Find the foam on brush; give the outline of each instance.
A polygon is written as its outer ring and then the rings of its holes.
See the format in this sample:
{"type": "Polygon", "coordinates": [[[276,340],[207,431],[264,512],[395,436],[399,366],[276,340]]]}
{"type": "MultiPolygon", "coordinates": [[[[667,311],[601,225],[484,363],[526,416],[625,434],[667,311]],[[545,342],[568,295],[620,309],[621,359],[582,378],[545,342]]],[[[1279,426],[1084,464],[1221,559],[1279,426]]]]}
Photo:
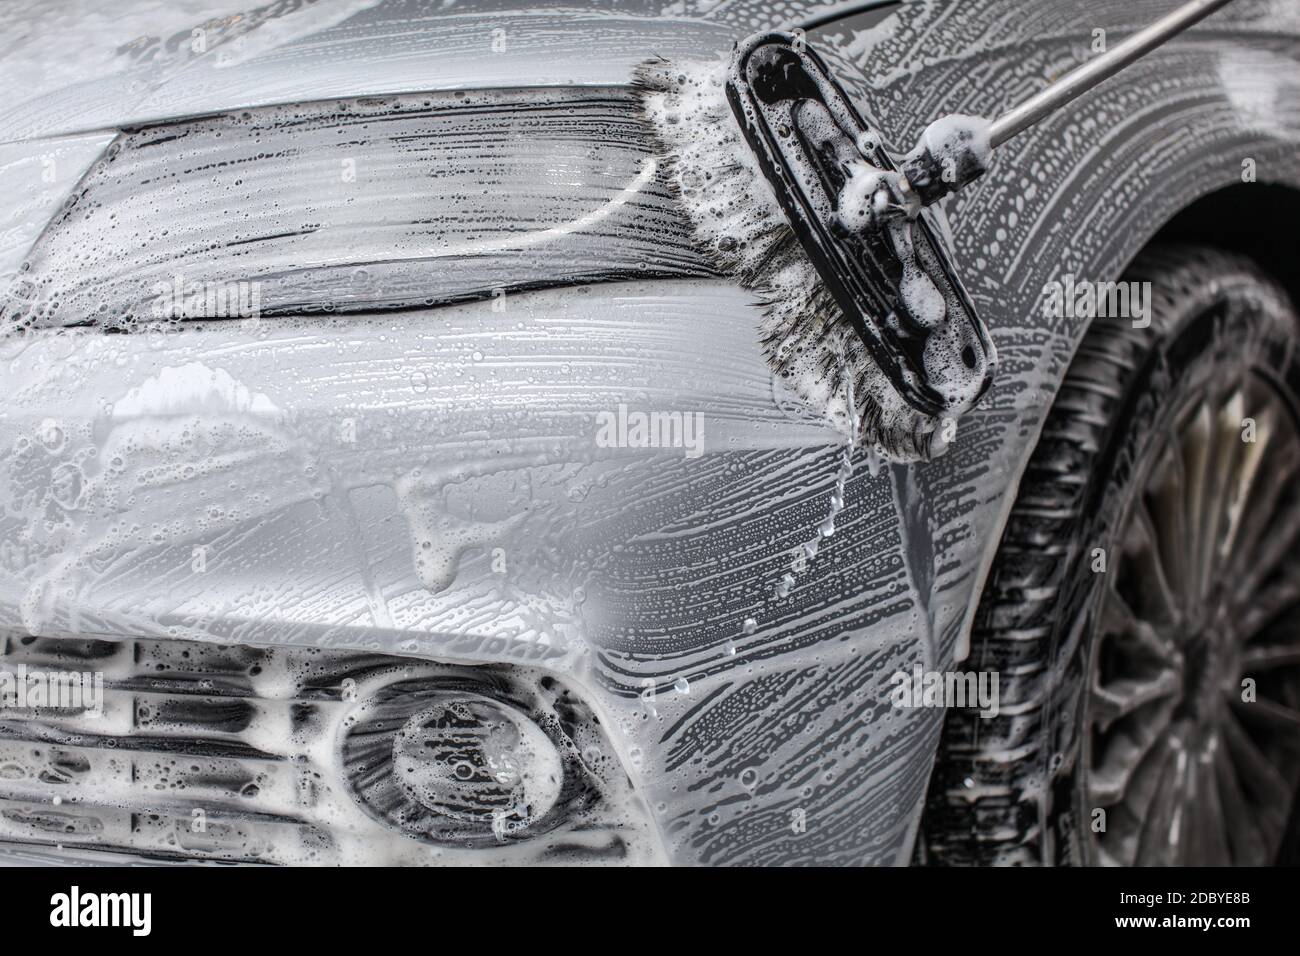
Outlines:
{"type": "Polygon", "coordinates": [[[633,79],[660,155],[667,164],[668,177],[694,227],[696,237],[718,268],[758,294],[766,307],[759,334],[769,365],[802,400],[819,410],[856,441],[875,445],[884,456],[897,461],[927,459],[937,450],[935,436],[940,420],[917,411],[904,401],[872,359],[818,276],[787,222],[779,204],[735,120],[724,88],[729,62],[722,60],[688,63],[653,60],[638,66],[633,79]],[[857,416],[849,416],[845,395],[854,395],[857,416]]]}

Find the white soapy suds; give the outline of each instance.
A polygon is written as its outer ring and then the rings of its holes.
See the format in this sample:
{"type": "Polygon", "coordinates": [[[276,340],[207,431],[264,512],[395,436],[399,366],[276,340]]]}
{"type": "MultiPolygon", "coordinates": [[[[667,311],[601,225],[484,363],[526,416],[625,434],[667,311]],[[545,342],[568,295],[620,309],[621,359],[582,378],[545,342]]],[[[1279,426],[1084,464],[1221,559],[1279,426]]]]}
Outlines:
{"type": "Polygon", "coordinates": [[[216,67],[234,66],[322,31],[376,5],[379,0],[352,0],[313,4],[247,4],[242,7],[217,0],[170,0],[163,4],[104,4],[96,0],[61,0],[56,10],[43,0],[6,0],[0,15],[5,40],[0,46],[7,76],[22,77],[22,84],[13,88],[16,101],[31,100],[74,86],[107,83],[134,72],[138,86],[160,86],[166,78],[192,67],[197,62],[209,62],[216,67]]]}
{"type": "Polygon", "coordinates": [[[263,416],[278,416],[282,412],[265,394],[252,392],[223,369],[210,367],[202,362],[191,362],[180,366],[165,368],[114,403],[114,416],[119,419],[161,415],[249,414],[263,416]]]}
{"type": "Polygon", "coordinates": [[[482,474],[482,470],[467,469],[461,470],[450,467],[442,470],[417,469],[398,480],[394,487],[411,527],[411,540],[415,568],[423,586],[433,592],[443,591],[452,584],[464,554],[473,548],[482,548],[506,536],[518,525],[522,515],[495,521],[467,519],[452,513],[447,504],[446,495],[450,486],[482,474]]]}
{"type": "Polygon", "coordinates": [[[930,123],[923,132],[921,143],[941,169],[955,168],[962,156],[973,155],[980,165],[987,168],[992,160],[993,152],[989,137],[990,121],[981,117],[962,114],[948,114],[930,123]]]}
{"type": "MultiPolygon", "coordinates": [[[[233,528],[259,511],[313,498],[318,492],[311,479],[306,453],[285,429],[284,413],[267,395],[251,390],[220,368],[194,362],[163,368],[118,398],[86,431],[96,436],[95,443],[63,437],[63,460],[51,475],[51,494],[59,506],[59,522],[50,522],[48,509],[30,513],[23,538],[42,547],[58,545],[45,560],[31,560],[20,608],[24,628],[34,634],[49,628],[60,600],[75,609],[80,588],[96,579],[99,562],[125,548],[165,548],[170,542],[207,542],[222,529],[233,528]],[[125,522],[120,515],[133,512],[149,516],[147,522],[125,522]],[[286,472],[300,477],[297,483],[274,478],[286,472]]],[[[36,441],[48,447],[48,439],[38,435],[36,441]]]]}
{"type": "MultiPolygon", "coordinates": [[[[456,806],[473,802],[465,799],[464,765],[450,760],[430,759],[431,747],[445,746],[449,736],[445,728],[448,723],[482,727],[481,739],[473,741],[499,784],[514,791],[515,807],[528,808],[532,816],[541,816],[557,803],[565,777],[559,752],[534,721],[486,700],[480,703],[473,695],[461,694],[452,696],[411,717],[393,736],[393,772],[399,786],[416,805],[446,807],[449,815],[456,816],[456,806]]],[[[474,821],[473,813],[461,813],[463,819],[474,821]]],[[[462,742],[468,733],[461,730],[462,742]]],[[[468,767],[471,776],[477,768],[468,767]]]]}
{"type": "MultiPolygon", "coordinates": [[[[777,201],[751,150],[740,134],[725,93],[726,60],[645,65],[638,75],[645,113],[662,145],[662,154],[671,158],[670,175],[699,239],[721,268],[761,295],[767,307],[760,332],[769,360],[801,400],[841,427],[849,419],[836,374],[839,351],[835,342],[840,313],[822,287],[816,272],[792,236],[777,201]]],[[[884,384],[857,385],[864,402],[877,398],[890,402],[895,415],[911,419],[911,413],[865,355],[855,366],[861,379],[879,379],[884,384]]]]}
{"type": "MultiPolygon", "coordinates": [[[[32,793],[67,757],[88,763],[91,773],[60,774],[62,794],[51,801],[77,829],[49,835],[48,843],[63,835],[87,848],[135,850],[141,854],[187,852],[201,860],[241,860],[294,865],[427,865],[438,861],[500,865],[555,862],[554,837],[559,837],[583,863],[662,864],[661,849],[637,795],[586,700],[558,686],[553,675],[523,665],[510,667],[507,698],[525,703],[518,709],[476,689],[479,681],[471,668],[289,646],[259,649],[165,640],[125,642],[93,663],[105,682],[99,717],[12,712],[13,721],[36,720],[67,732],[69,750],[35,747],[21,740],[0,740],[0,773],[8,786],[32,793]],[[141,697],[129,687],[143,676],[188,680],[216,672],[245,689],[254,713],[238,734],[240,742],[272,759],[138,752],[128,745],[131,735],[164,732],[185,744],[176,730],[190,724],[167,714],[165,686],[141,697]],[[426,841],[382,817],[427,809],[436,821],[491,829],[497,838],[471,849],[426,841]],[[358,727],[371,730],[381,701],[404,718],[375,746],[376,767],[340,766],[340,742],[358,727]],[[484,817],[489,811],[521,829],[546,815],[574,784],[592,788],[600,797],[573,808],[562,829],[522,840],[484,817]],[[323,675],[352,678],[350,693],[341,697],[317,696],[323,675]],[[289,712],[310,688],[313,717],[288,734],[289,712]],[[363,791],[383,781],[399,807],[369,805],[363,791]],[[467,777],[492,794],[512,797],[509,806],[476,804],[467,777]],[[238,826],[213,825],[219,812],[235,809],[253,813],[238,826]],[[147,806],[154,825],[124,829],[120,821],[147,806]],[[207,828],[194,828],[191,804],[201,801],[210,817],[207,828]],[[125,741],[117,749],[77,740],[81,733],[125,741]],[[392,693],[396,681],[408,682],[410,704],[392,693]],[[241,657],[250,665],[241,672],[228,670],[241,657]],[[457,688],[438,694],[429,689],[435,684],[457,688]]],[[[0,840],[32,836],[21,817],[0,819],[0,840]]],[[[41,666],[41,647],[15,647],[6,661],[41,666]]],[[[60,666],[71,674],[91,665],[80,659],[60,666]]]]}
{"type": "Polygon", "coordinates": [[[906,220],[897,220],[889,224],[890,238],[902,268],[902,276],[899,283],[899,293],[911,316],[926,329],[935,330],[944,322],[947,314],[947,307],[943,296],[933,281],[917,262],[911,222],[906,220]]]}
{"type": "Polygon", "coordinates": [[[896,204],[890,199],[898,193],[901,174],[896,171],[884,170],[864,163],[856,168],[841,193],[839,199],[838,215],[842,225],[850,231],[857,232],[883,221],[893,210],[896,204]]]}
{"type": "MultiPolygon", "coordinates": [[[[1192,44],[1172,59],[1149,58],[1150,69],[1133,83],[1110,83],[1054,129],[1047,129],[1024,149],[1024,160],[1003,180],[1007,191],[993,196],[965,216],[960,237],[964,263],[985,274],[980,294],[997,300],[992,316],[1002,341],[1013,343],[1016,354],[1001,412],[982,421],[984,454],[971,461],[949,463],[938,472],[939,481],[923,485],[919,491],[933,497],[942,520],[924,529],[922,547],[933,541],[936,565],[949,566],[934,583],[938,613],[937,632],[947,636],[970,629],[961,623],[973,579],[977,590],[980,576],[965,573],[995,546],[1007,495],[1014,493],[1018,469],[1038,433],[1044,395],[1049,395],[1081,330],[1075,325],[1046,328],[1025,318],[1034,314],[1033,296],[1048,270],[1088,261],[1124,262],[1143,240],[1131,221],[1132,203],[1199,158],[1192,180],[1198,194],[1235,180],[1243,142],[1256,143],[1252,133],[1263,125],[1263,117],[1248,117],[1244,126],[1236,100],[1227,101],[1215,70],[1222,53],[1212,44],[1192,44]],[[1106,175],[1079,176],[1080,165],[1127,149],[1143,161],[1105,170],[1106,175]],[[1198,136],[1181,138],[1181,149],[1192,149],[1189,157],[1151,133],[1155,128],[1197,131],[1198,136]],[[1206,111],[1205,104],[1224,106],[1206,111]]],[[[725,784],[725,765],[710,758],[722,752],[706,729],[722,711],[701,708],[699,720],[682,721],[681,752],[697,749],[675,769],[665,770],[648,744],[641,791],[676,842],[678,861],[751,862],[765,857],[798,860],[835,858],[905,862],[915,822],[915,775],[897,773],[897,764],[876,765],[881,754],[903,753],[915,739],[899,733],[906,721],[867,722],[865,732],[856,728],[853,748],[825,747],[826,762],[838,775],[834,793],[817,804],[797,801],[810,809],[808,835],[790,840],[787,827],[756,828],[727,816],[724,827],[704,828],[700,806],[729,799],[715,796],[725,784]],[[874,819],[856,833],[843,832],[842,848],[827,821],[874,819]],[[854,813],[852,799],[885,808],[883,815],[854,813]],[[841,789],[853,778],[867,782],[856,789],[841,789]]],[[[997,105],[994,89],[1037,88],[1046,74],[1071,61],[1070,38],[1078,36],[1079,17],[1059,12],[1035,20],[993,5],[940,3],[924,0],[900,6],[904,13],[875,31],[892,42],[866,65],[876,68],[869,80],[880,92],[886,130],[907,130],[923,108],[930,115],[958,101],[976,107],[997,105]],[[959,67],[968,51],[976,51],[980,69],[963,72],[959,67]],[[932,77],[911,78],[939,57],[944,63],[932,77]],[[1023,23],[1030,46],[1022,45],[1016,31],[1023,23]]],[[[266,365],[261,368],[248,343],[231,334],[212,334],[212,340],[185,347],[193,354],[219,357],[209,361],[239,362],[248,382],[278,397],[305,383],[298,394],[331,403],[338,414],[352,414],[354,406],[367,414],[361,423],[387,435],[356,454],[325,437],[308,445],[332,466],[349,467],[352,460],[364,458],[379,482],[388,483],[408,466],[412,455],[436,456],[459,437],[412,407],[408,388],[394,401],[399,389],[385,391],[379,366],[414,362],[438,352],[438,341],[420,339],[414,317],[397,317],[386,335],[366,339],[333,325],[322,328],[318,319],[299,326],[295,344],[273,353],[259,343],[266,365]],[[338,356],[310,351],[329,338],[338,340],[338,356]],[[312,363],[291,360],[299,352],[312,355],[312,363]]],[[[239,544],[242,567],[218,564],[206,587],[220,596],[238,591],[240,578],[265,578],[268,587],[279,589],[274,602],[257,607],[237,602],[227,606],[199,605],[200,624],[229,626],[236,615],[248,614],[248,635],[299,643],[336,638],[348,631],[367,646],[395,648],[400,633],[415,654],[463,653],[465,645],[436,640],[424,632],[446,625],[452,618],[433,600],[398,618],[395,633],[367,624],[362,610],[350,617],[350,606],[334,597],[354,580],[356,569],[330,561],[331,551],[340,551],[338,518],[316,526],[277,496],[246,510],[278,537],[249,537],[239,544]],[[324,543],[315,568],[306,574],[293,562],[305,530],[314,533],[308,544],[324,543]],[[294,534],[286,542],[277,536],[284,529],[294,534]]],[[[92,421],[98,430],[106,423],[83,411],[89,403],[112,399],[126,390],[106,383],[105,368],[121,374],[123,382],[139,382],[132,369],[140,354],[125,346],[61,379],[69,363],[36,361],[49,351],[49,339],[30,337],[7,342],[6,367],[11,395],[42,382],[50,401],[13,400],[0,420],[7,447],[13,446],[9,471],[0,476],[10,514],[31,523],[18,531],[23,536],[43,521],[27,496],[46,458],[34,465],[16,453],[20,443],[44,415],[58,415],[71,436],[78,425],[92,421]]],[[[106,633],[132,634],[130,625],[147,624],[183,606],[185,586],[162,570],[151,569],[141,560],[154,555],[125,534],[117,543],[85,555],[98,563],[86,603],[106,633]],[[110,617],[114,607],[139,608],[138,617],[127,622],[110,617]]],[[[773,744],[754,734],[754,746],[743,755],[761,769],[760,801],[742,807],[752,821],[767,813],[774,820],[796,797],[805,775],[792,775],[801,782],[791,786],[792,770],[807,767],[806,741],[826,729],[824,723],[773,744]]],[[[891,560],[911,547],[905,539],[903,545],[880,544],[843,557],[862,589],[879,585],[892,574],[891,560]]],[[[409,565],[400,512],[376,509],[382,527],[365,529],[375,537],[399,540],[396,560],[387,561],[392,573],[380,582],[394,595],[405,595],[409,565]]],[[[648,588],[628,597],[627,608],[612,609],[600,585],[618,578],[592,576],[592,606],[606,615],[607,631],[642,639],[648,634],[625,610],[656,596],[648,588]]],[[[674,307],[662,306],[662,319],[675,333],[661,345],[637,337],[637,323],[617,328],[641,349],[638,357],[655,354],[656,360],[635,367],[669,368],[676,360],[671,349],[683,342],[697,343],[673,325],[674,307]]],[[[832,641],[823,640],[810,650],[773,642],[772,672],[808,669],[818,680],[831,674],[816,663],[832,641]]],[[[888,648],[917,638],[905,615],[895,615],[862,627],[867,640],[854,642],[857,647],[888,648]]],[[[776,695],[756,694],[747,714],[741,693],[721,697],[737,711],[736,726],[762,728],[783,701],[776,695]]],[[[31,543],[0,534],[0,561],[7,577],[5,595],[12,595],[32,564],[19,556],[31,543]]],[[[496,628],[502,612],[496,596],[481,591],[470,594],[476,615],[457,634],[480,634],[496,628]]],[[[540,356],[520,344],[517,361],[522,366],[533,363],[527,382],[538,393],[557,395],[554,382],[545,376],[559,350],[540,356]]],[[[573,345],[566,345],[577,376],[584,367],[631,369],[634,361],[615,350],[595,357],[573,345]]],[[[709,533],[708,544],[721,561],[740,553],[733,548],[735,519],[725,515],[709,533]]],[[[1268,60],[1246,79],[1266,85],[1275,80],[1283,91],[1295,89],[1283,58],[1268,60]]],[[[486,393],[479,397],[476,421],[492,420],[498,431],[515,431],[518,423],[491,417],[512,398],[486,393]]],[[[283,723],[260,719],[252,730],[255,745],[268,750],[284,739],[283,723]]],[[[358,860],[377,861],[381,832],[364,831],[349,843],[358,860]]],[[[1295,131],[1293,96],[1277,96],[1270,129],[1295,131]]],[[[851,611],[855,620],[889,609],[889,598],[859,592],[851,611]]],[[[904,501],[872,504],[868,519],[892,529],[899,513],[908,514],[904,501]]],[[[285,459],[258,475],[263,485],[293,484],[296,462],[285,459]]],[[[753,653],[732,662],[737,686],[762,690],[746,666],[761,655],[753,653]]],[[[155,500],[146,494],[137,502],[123,504],[118,513],[130,522],[148,517],[155,500]]],[[[622,543],[632,537],[629,528],[604,515],[610,526],[602,538],[591,532],[587,540],[622,543]]],[[[714,313],[727,316],[717,327],[718,335],[730,335],[735,304],[720,297],[714,313]]],[[[422,845],[398,852],[410,861],[429,862],[443,852],[422,845]]],[[[1261,6],[1265,15],[1272,5],[1287,25],[1295,22],[1293,0],[1261,6]]],[[[772,425],[764,407],[747,405],[735,415],[772,425]]],[[[64,457],[92,444],[88,437],[75,436],[65,444],[64,457]]],[[[73,531],[59,547],[74,549],[93,540],[73,531]]],[[[197,510],[190,484],[168,490],[197,510]]],[[[163,532],[188,543],[189,528],[168,524],[163,532]]],[[[200,460],[192,445],[174,449],[181,462],[200,460]]],[[[546,304],[527,317],[560,315],[542,293],[538,295],[546,304]]],[[[225,492],[218,504],[239,506],[242,489],[225,492]]],[[[629,765],[643,766],[642,751],[635,747],[627,750],[629,765]]],[[[324,741],[321,766],[332,766],[332,740],[324,741]]],[[[836,697],[824,710],[839,719],[839,705],[849,703],[836,697]]],[[[377,569],[384,568],[387,555],[381,550],[369,555],[377,569]]],[[[628,308],[625,301],[608,308],[611,322],[628,308]]],[[[143,473],[128,471],[120,482],[125,490],[143,473]]],[[[700,283],[689,292],[703,300],[713,292],[700,283]]],[[[520,549],[540,536],[517,537],[508,544],[520,549]]],[[[570,325],[570,314],[546,329],[557,332],[570,325]]],[[[86,497],[70,493],[59,497],[70,507],[86,497]]],[[[806,607],[792,626],[802,627],[814,609],[806,607]]],[[[1263,50],[1242,48],[1242,58],[1263,57],[1263,50]]],[[[714,501],[701,506],[701,515],[713,520],[714,501]]],[[[699,326],[708,326],[708,312],[692,313],[699,326]]],[[[1294,180],[1293,161],[1282,166],[1281,174],[1294,180]]],[[[662,302],[668,294],[660,290],[641,293],[662,302]]],[[[965,654],[965,639],[957,636],[954,653],[965,654]]],[[[512,563],[512,586],[518,586],[519,563],[512,563]]],[[[108,802],[118,797],[110,786],[100,795],[108,802]]],[[[650,744],[659,744],[663,728],[656,726],[650,744]]],[[[298,805],[291,790],[284,805],[291,810],[298,805]]],[[[460,317],[462,308],[439,311],[438,322],[444,313],[460,317]]],[[[744,388],[745,382],[726,381],[726,389],[744,388]]],[[[1259,27],[1278,31],[1266,16],[1259,27]]],[[[198,482],[199,494],[216,487],[198,482]]],[[[432,395],[438,395],[439,378],[434,377],[432,395]]],[[[662,483],[649,486],[655,491],[667,492],[662,483]]],[[[579,385],[565,382],[562,387],[576,391],[579,385]]],[[[686,582],[688,593],[701,579],[686,582]]],[[[775,477],[769,487],[784,489],[775,477]]],[[[822,374],[814,367],[810,379],[822,374]]],[[[824,563],[814,573],[828,571],[824,563]]]]}
{"type": "MultiPolygon", "coordinates": [[[[893,461],[928,459],[940,445],[932,439],[942,419],[919,412],[906,401],[872,359],[845,319],[798,243],[749,146],[740,133],[725,92],[726,61],[669,64],[654,62],[642,66],[637,75],[645,112],[670,163],[670,175],[698,238],[719,267],[762,296],[766,309],[759,333],[770,365],[803,402],[842,429],[855,419],[862,437],[893,461]],[[844,378],[851,378],[856,405],[851,413],[845,405],[844,378]]],[[[983,381],[964,358],[983,352],[963,324],[943,321],[956,303],[947,301],[915,254],[910,222],[893,227],[894,242],[905,268],[899,294],[918,325],[931,331],[922,359],[927,380],[948,402],[947,414],[957,416],[973,405],[983,381]]],[[[844,203],[845,226],[856,228],[885,210],[890,195],[898,196],[897,174],[864,165],[852,177],[844,203]]],[[[953,136],[974,126],[960,118],[949,125],[953,136]]],[[[899,321],[896,316],[881,316],[883,324],[899,321]]]]}

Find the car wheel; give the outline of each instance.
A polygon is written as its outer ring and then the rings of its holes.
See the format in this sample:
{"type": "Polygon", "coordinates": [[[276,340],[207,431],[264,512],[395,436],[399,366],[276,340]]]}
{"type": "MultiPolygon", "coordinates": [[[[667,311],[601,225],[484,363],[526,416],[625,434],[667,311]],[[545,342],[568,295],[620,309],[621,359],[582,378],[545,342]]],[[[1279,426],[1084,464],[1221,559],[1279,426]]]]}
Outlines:
{"type": "Polygon", "coordinates": [[[1300,769],[1300,386],[1297,317],[1283,290],[1248,260],[1205,247],[1152,247],[1133,264],[1125,281],[1150,283],[1150,327],[1115,318],[1096,318],[1081,343],[1028,464],[977,611],[968,667],[999,673],[1000,711],[986,720],[973,709],[952,710],[947,719],[922,828],[925,860],[940,863],[1110,864],[1266,864],[1292,858],[1296,843],[1294,812],[1300,769]]]}

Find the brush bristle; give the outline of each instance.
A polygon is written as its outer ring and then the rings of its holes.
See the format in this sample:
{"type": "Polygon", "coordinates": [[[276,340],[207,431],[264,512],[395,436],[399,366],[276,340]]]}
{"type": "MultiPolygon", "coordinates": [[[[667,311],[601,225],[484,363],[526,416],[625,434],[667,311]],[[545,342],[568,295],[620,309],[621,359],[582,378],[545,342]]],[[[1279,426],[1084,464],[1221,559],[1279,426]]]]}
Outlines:
{"type": "Polygon", "coordinates": [[[869,355],[802,250],[733,115],[725,90],[728,62],[677,63],[655,59],[637,67],[633,82],[670,182],[692,222],[696,237],[717,268],[757,294],[765,306],[759,335],[765,356],[774,373],[807,404],[823,413],[856,440],[866,441],[894,461],[929,459],[939,419],[920,413],[905,402],[869,355]],[[850,413],[849,394],[855,407],[850,413]]]}

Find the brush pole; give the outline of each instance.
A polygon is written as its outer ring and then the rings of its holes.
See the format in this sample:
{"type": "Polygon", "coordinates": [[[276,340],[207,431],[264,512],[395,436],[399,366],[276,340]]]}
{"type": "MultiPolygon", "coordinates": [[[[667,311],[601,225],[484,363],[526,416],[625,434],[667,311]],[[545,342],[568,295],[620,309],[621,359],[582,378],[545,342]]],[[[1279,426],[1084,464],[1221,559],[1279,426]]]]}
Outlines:
{"type": "Polygon", "coordinates": [[[1108,51],[1094,58],[995,120],[989,128],[990,145],[995,148],[1038,121],[1115,74],[1166,41],[1227,4],[1230,0],[1191,0],[1149,26],[1132,35],[1108,51]]]}

